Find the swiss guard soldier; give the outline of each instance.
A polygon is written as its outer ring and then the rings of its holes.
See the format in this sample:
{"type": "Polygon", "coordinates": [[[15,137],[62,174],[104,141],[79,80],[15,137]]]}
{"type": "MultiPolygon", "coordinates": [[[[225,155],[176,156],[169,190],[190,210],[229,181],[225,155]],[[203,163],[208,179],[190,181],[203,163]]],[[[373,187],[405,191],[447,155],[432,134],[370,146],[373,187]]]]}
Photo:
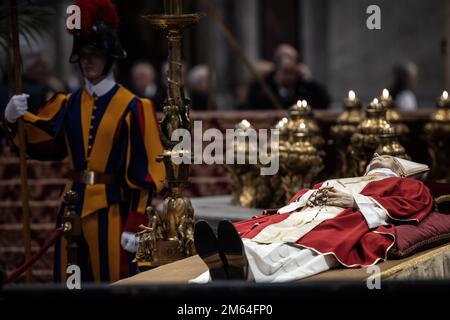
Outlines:
{"type": "MultiPolygon", "coordinates": [[[[155,159],[163,152],[153,103],[149,100],[139,98],[114,81],[112,70],[115,61],[126,57],[117,35],[119,20],[115,7],[109,0],[77,0],[75,4],[81,9],[81,30],[71,31],[73,38],[73,48],[69,62],[78,64],[85,79],[85,86],[70,94],[57,93],[35,113],[27,112],[27,94],[13,96],[5,109],[5,119],[13,140],[18,145],[15,127],[16,119],[24,116],[28,157],[40,160],[62,160],[68,156],[71,172],[65,191],[72,190],[78,194],[77,212],[81,217],[82,235],[78,242],[78,260],[82,281],[116,281],[133,273],[132,252],[137,251],[135,234],[139,225],[148,223],[144,208],[151,202],[153,192],[161,190],[164,177],[164,166],[155,159]]],[[[54,273],[56,281],[65,281],[67,260],[65,238],[56,243],[54,273]]],[[[56,219],[59,227],[65,209],[63,204],[56,219]]]]}

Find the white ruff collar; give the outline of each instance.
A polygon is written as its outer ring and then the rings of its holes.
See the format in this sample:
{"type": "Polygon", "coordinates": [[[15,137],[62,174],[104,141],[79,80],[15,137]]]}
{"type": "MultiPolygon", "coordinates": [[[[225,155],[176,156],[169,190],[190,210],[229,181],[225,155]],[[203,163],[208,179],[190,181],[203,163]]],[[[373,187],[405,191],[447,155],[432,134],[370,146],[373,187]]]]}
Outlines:
{"type": "Polygon", "coordinates": [[[85,79],[85,87],[88,93],[92,96],[95,94],[98,97],[102,96],[109,92],[115,85],[116,83],[115,81],[112,73],[111,73],[101,81],[95,85],[90,82],[89,80],[85,79]]]}

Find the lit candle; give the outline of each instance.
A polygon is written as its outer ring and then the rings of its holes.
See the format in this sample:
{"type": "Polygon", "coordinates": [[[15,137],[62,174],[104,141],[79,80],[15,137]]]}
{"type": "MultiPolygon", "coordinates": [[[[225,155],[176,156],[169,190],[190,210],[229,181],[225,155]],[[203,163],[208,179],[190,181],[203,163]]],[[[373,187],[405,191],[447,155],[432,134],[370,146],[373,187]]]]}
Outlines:
{"type": "Polygon", "coordinates": [[[251,126],[250,122],[245,119],[243,120],[241,121],[243,122],[241,122],[244,127],[246,128],[250,128],[251,126]]]}
{"type": "Polygon", "coordinates": [[[349,101],[354,101],[356,97],[356,95],[354,91],[352,90],[351,89],[348,93],[348,97],[349,101]]]}
{"type": "Polygon", "coordinates": [[[378,104],[379,102],[377,98],[374,98],[372,102],[372,104],[378,104]]]}
{"type": "Polygon", "coordinates": [[[297,101],[297,106],[300,107],[302,106],[302,101],[300,100],[297,101]]]}
{"type": "Polygon", "coordinates": [[[302,100],[301,105],[304,107],[308,106],[307,105],[307,101],[306,100],[302,100]]]}
{"type": "Polygon", "coordinates": [[[445,100],[449,99],[448,98],[448,92],[447,91],[443,91],[442,95],[442,99],[445,100]]]}
{"type": "Polygon", "coordinates": [[[382,98],[384,99],[388,99],[389,97],[389,91],[387,89],[383,89],[382,94],[382,98]]]}

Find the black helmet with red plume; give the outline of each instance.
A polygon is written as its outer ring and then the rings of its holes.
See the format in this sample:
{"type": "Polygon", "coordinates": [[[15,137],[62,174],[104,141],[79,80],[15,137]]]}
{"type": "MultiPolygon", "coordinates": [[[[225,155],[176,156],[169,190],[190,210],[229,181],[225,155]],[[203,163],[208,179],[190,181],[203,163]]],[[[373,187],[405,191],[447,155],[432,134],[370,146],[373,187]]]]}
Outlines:
{"type": "Polygon", "coordinates": [[[119,18],[115,7],[110,0],[76,0],[75,4],[80,8],[81,14],[81,26],[80,30],[75,29],[70,31],[74,36],[72,52],[69,59],[70,63],[75,63],[79,62],[79,52],[81,48],[86,45],[91,46],[97,49],[107,56],[110,60],[123,59],[127,56],[121,45],[118,36],[119,18]]]}

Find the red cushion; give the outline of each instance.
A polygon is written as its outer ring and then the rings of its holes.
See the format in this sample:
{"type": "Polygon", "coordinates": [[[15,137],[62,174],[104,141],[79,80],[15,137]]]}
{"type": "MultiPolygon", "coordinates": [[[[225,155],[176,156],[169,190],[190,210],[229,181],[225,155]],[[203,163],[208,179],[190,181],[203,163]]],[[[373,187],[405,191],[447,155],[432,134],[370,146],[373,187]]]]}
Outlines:
{"type": "Polygon", "coordinates": [[[450,215],[443,214],[436,212],[431,212],[419,225],[404,225],[396,226],[396,242],[389,252],[388,258],[392,259],[399,259],[407,257],[418,252],[450,242],[450,215]]]}

